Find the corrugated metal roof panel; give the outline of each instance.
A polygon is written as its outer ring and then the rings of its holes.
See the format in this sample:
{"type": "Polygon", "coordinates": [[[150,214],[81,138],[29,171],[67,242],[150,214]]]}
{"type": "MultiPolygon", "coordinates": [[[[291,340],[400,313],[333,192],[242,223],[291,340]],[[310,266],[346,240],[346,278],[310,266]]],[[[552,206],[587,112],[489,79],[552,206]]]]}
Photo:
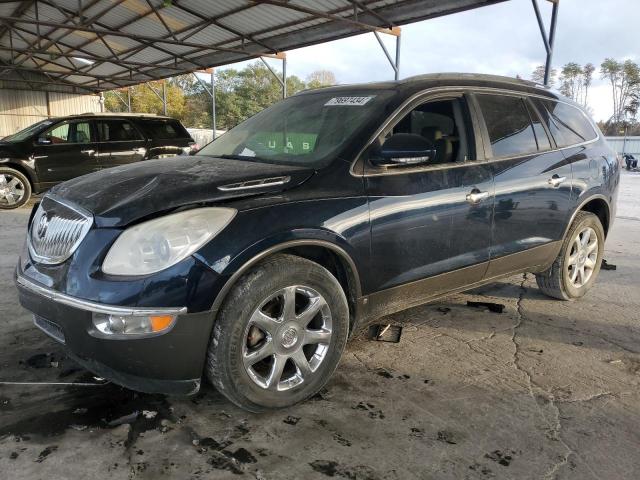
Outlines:
{"type": "Polygon", "coordinates": [[[23,2],[7,2],[9,3],[4,3],[0,4],[0,17],[9,17],[13,15],[16,10],[20,5],[23,2]]]}
{"type": "Polygon", "coordinates": [[[277,6],[261,4],[229,16],[224,17],[224,23],[242,32],[248,33],[268,29],[274,28],[284,23],[306,19],[310,15],[277,6]]]}
{"type": "MultiPolygon", "coordinates": [[[[215,45],[220,43],[227,42],[237,37],[235,34],[214,25],[210,25],[188,39],[189,42],[200,43],[204,45],[215,45]]],[[[224,19],[221,23],[226,21],[224,19]]]]}
{"type": "MultiPolygon", "coordinates": [[[[153,68],[153,63],[170,61],[187,73],[197,67],[184,57],[197,58],[200,66],[222,65],[276,51],[283,51],[354,35],[381,26],[405,23],[500,2],[505,0],[362,0],[355,2],[348,0],[272,0],[271,3],[255,3],[249,0],[183,0],[171,2],[164,0],[93,0],[79,12],[78,0],[58,0],[54,3],[38,2],[39,29],[33,22],[36,17],[33,3],[27,9],[22,2],[0,3],[0,17],[17,15],[25,21],[19,24],[24,40],[14,35],[15,48],[37,49],[39,45],[52,41],[69,54],[81,56],[91,55],[108,62],[99,67],[86,69],[86,63],[51,56],[52,49],[42,48],[38,63],[28,61],[23,65],[34,68],[46,61],[45,69],[54,76],[74,70],[75,74],[63,81],[82,82],[100,90],[115,85],[147,81],[149,76],[134,72],[126,81],[117,73],[125,68],[140,71],[140,65],[127,65],[127,61],[150,65],[149,73],[159,78],[177,73],[175,69],[153,68]],[[208,47],[212,46],[225,47],[218,50],[204,49],[197,51],[198,46],[208,47]],[[101,34],[110,47],[106,47],[93,30],[101,34]],[[41,40],[39,44],[34,41],[39,30],[41,40]],[[354,5],[358,6],[358,16],[354,16],[354,5]],[[117,75],[117,78],[99,78],[101,76],[117,75]],[[109,49],[118,53],[116,59],[109,49]],[[354,21],[367,23],[360,26],[354,21]]],[[[0,46],[10,46],[6,29],[0,25],[0,46]]]]}

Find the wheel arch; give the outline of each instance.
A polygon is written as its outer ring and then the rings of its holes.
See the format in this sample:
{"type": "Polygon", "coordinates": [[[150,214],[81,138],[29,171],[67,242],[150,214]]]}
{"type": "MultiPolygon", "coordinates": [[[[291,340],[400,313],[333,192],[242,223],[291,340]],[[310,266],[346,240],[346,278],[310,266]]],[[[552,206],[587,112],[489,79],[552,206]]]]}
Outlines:
{"type": "Polygon", "coordinates": [[[567,227],[567,231],[579,211],[586,211],[594,214],[599,218],[604,230],[605,238],[608,234],[610,223],[610,215],[611,209],[608,201],[604,195],[595,195],[584,200],[575,211],[567,227]]]}
{"type": "Polygon", "coordinates": [[[24,175],[30,183],[31,189],[35,194],[35,189],[36,185],[34,173],[28,168],[18,162],[5,162],[0,164],[0,168],[9,168],[17,171],[24,175]]]}
{"type": "Polygon", "coordinates": [[[213,312],[218,311],[229,292],[245,272],[261,261],[275,254],[289,254],[308,259],[322,266],[331,272],[341,285],[347,299],[350,317],[350,332],[356,324],[358,299],[362,296],[359,272],[355,262],[345,249],[327,240],[311,239],[297,239],[282,242],[264,249],[247,260],[232,274],[214,300],[212,307],[213,312]]]}

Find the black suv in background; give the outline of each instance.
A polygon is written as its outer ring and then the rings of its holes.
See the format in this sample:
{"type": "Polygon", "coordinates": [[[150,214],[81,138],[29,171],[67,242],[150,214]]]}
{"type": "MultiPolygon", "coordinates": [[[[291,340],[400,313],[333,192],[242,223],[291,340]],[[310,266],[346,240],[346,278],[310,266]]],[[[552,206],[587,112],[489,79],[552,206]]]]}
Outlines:
{"type": "Polygon", "coordinates": [[[195,146],[193,139],[179,121],[168,117],[139,114],[110,114],[88,113],[75,116],[53,118],[40,121],[0,141],[0,209],[10,209],[19,207],[28,201],[32,193],[38,193],[48,189],[61,182],[102,169],[153,158],[189,154],[195,146]]]}

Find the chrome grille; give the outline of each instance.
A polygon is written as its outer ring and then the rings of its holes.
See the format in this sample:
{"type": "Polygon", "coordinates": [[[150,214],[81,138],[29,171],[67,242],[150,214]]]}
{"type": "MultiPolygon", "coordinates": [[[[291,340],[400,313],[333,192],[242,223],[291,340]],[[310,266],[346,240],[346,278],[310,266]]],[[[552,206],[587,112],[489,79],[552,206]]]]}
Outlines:
{"type": "Polygon", "coordinates": [[[30,254],[35,262],[47,264],[59,264],[68,259],[78,247],[92,225],[92,216],[80,208],[49,196],[45,196],[39,206],[31,222],[28,235],[30,254]]]}

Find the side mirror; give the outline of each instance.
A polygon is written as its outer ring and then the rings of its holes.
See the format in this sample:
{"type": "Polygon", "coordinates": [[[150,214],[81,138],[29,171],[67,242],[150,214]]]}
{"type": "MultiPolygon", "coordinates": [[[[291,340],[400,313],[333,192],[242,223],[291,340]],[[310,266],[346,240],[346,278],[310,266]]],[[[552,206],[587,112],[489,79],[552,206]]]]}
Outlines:
{"type": "Polygon", "coordinates": [[[371,157],[372,162],[378,165],[412,165],[426,163],[430,161],[435,157],[436,153],[434,146],[430,141],[420,135],[405,133],[397,133],[388,138],[384,143],[371,157]]]}
{"type": "Polygon", "coordinates": [[[46,137],[38,137],[37,142],[37,144],[42,145],[48,145],[52,143],[51,139],[46,137]]]}

